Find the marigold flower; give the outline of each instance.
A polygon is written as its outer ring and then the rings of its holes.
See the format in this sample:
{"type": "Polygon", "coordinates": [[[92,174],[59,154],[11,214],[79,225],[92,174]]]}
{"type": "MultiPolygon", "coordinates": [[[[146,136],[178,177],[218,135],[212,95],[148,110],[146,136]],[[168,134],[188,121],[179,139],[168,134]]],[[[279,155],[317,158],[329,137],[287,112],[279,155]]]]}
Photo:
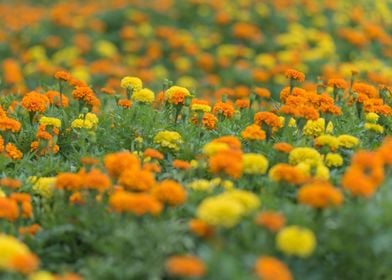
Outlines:
{"type": "Polygon", "coordinates": [[[154,143],[158,144],[162,147],[164,148],[168,148],[176,151],[179,150],[179,144],[182,144],[183,142],[181,135],[178,132],[165,130],[157,133],[154,138],[154,143]]]}
{"type": "Polygon", "coordinates": [[[308,205],[315,208],[325,208],[331,206],[340,206],[343,201],[343,196],[341,192],[337,189],[327,182],[316,182],[310,183],[305,185],[300,188],[297,196],[300,203],[308,205]]]}
{"type": "Polygon", "coordinates": [[[85,188],[91,189],[98,190],[96,191],[102,192],[110,188],[112,184],[110,178],[105,174],[101,171],[97,169],[91,169],[88,173],[80,172],[81,176],[83,176],[83,184],[85,188]]]}
{"type": "Polygon", "coordinates": [[[240,150],[241,148],[241,144],[240,140],[236,137],[234,136],[228,135],[226,136],[222,136],[214,139],[211,143],[224,143],[228,145],[230,149],[236,150],[240,150]]]}
{"type": "Polygon", "coordinates": [[[214,227],[199,219],[191,219],[188,224],[189,230],[194,234],[199,237],[204,238],[208,238],[212,236],[213,236],[215,229],[214,231],[214,227]]]}
{"type": "Polygon", "coordinates": [[[32,254],[27,246],[14,237],[12,236],[1,234],[0,237],[0,269],[5,270],[14,271],[26,274],[30,273],[37,269],[39,262],[38,258],[33,254],[32,254]]]}
{"type": "Polygon", "coordinates": [[[66,82],[71,80],[72,77],[71,74],[65,71],[57,71],[54,75],[55,78],[59,80],[66,81],[66,82]]]}
{"type": "Polygon", "coordinates": [[[210,172],[215,174],[221,172],[222,172],[236,179],[240,177],[242,173],[243,164],[242,161],[242,153],[238,151],[232,150],[222,151],[211,156],[208,162],[210,172]]]}
{"type": "Polygon", "coordinates": [[[247,153],[243,155],[243,173],[246,174],[263,174],[267,171],[268,165],[268,160],[263,155],[254,153],[247,153]]]}
{"type": "Polygon", "coordinates": [[[288,69],[285,71],[285,75],[287,78],[295,80],[299,82],[303,82],[305,79],[305,74],[299,71],[292,69],[288,69]]]}
{"type": "Polygon", "coordinates": [[[167,179],[165,179],[159,183],[153,188],[151,192],[153,196],[157,198],[158,200],[171,206],[176,206],[180,205],[184,203],[187,197],[186,191],[185,190],[182,185],[173,180],[167,179]]]}
{"type": "Polygon", "coordinates": [[[339,89],[343,89],[343,90],[347,88],[348,87],[347,82],[343,79],[329,79],[327,83],[328,86],[333,87],[339,89]]]}
{"type": "Polygon", "coordinates": [[[307,178],[307,175],[302,170],[295,166],[292,166],[288,164],[281,163],[275,165],[270,169],[269,173],[269,177],[274,181],[280,182],[282,181],[287,182],[293,184],[300,184],[304,182],[307,178]]]}
{"type": "Polygon", "coordinates": [[[22,107],[23,107],[30,112],[38,112],[42,113],[46,110],[49,103],[49,99],[44,95],[38,93],[34,91],[32,91],[24,96],[22,100],[22,107]]]}
{"type": "Polygon", "coordinates": [[[1,197],[0,198],[0,219],[5,219],[11,221],[15,221],[19,216],[19,209],[16,201],[12,199],[1,197]]]}
{"type": "Polygon", "coordinates": [[[122,88],[127,89],[132,89],[134,93],[142,89],[143,85],[142,80],[136,77],[133,77],[127,76],[123,78],[122,79],[120,85],[122,88]]]}
{"type": "Polygon", "coordinates": [[[218,102],[214,105],[213,110],[213,112],[214,114],[223,116],[227,118],[231,118],[233,117],[235,112],[234,108],[232,104],[228,102],[218,102]]]}
{"type": "Polygon", "coordinates": [[[166,90],[165,95],[169,103],[176,105],[184,105],[185,103],[185,97],[190,96],[191,96],[190,92],[186,88],[178,86],[171,86],[170,88],[166,90]]]}
{"type": "Polygon", "coordinates": [[[23,235],[27,235],[28,234],[33,235],[37,234],[37,232],[41,230],[41,226],[38,224],[31,224],[33,225],[22,227],[21,226],[18,230],[19,234],[23,235]]]}
{"type": "Polygon", "coordinates": [[[339,144],[339,146],[344,148],[349,149],[353,148],[359,145],[359,139],[353,136],[344,134],[345,135],[342,135],[338,136],[339,144]]]}
{"type": "Polygon", "coordinates": [[[137,216],[141,216],[147,214],[155,215],[159,215],[163,209],[163,204],[153,196],[149,194],[145,193],[133,193],[122,191],[117,191],[109,197],[109,204],[112,209],[117,212],[125,212],[132,213],[137,216]]]}
{"type": "Polygon", "coordinates": [[[192,111],[209,112],[211,112],[211,106],[209,106],[208,101],[194,98],[193,100],[192,98],[191,106],[190,106],[192,111]]]}
{"type": "Polygon", "coordinates": [[[339,167],[343,165],[343,159],[341,155],[337,153],[329,153],[325,156],[324,161],[327,167],[339,167]]]}
{"type": "Polygon", "coordinates": [[[273,257],[266,256],[262,256],[256,260],[255,266],[255,270],[256,274],[260,279],[265,280],[291,280],[294,278],[293,277],[289,269],[286,264],[285,264],[279,260],[273,257]]]}
{"type": "Polygon", "coordinates": [[[248,99],[239,99],[235,101],[235,104],[238,108],[243,109],[249,108],[250,104],[250,100],[248,99]]]}
{"type": "Polygon", "coordinates": [[[203,221],[211,225],[227,227],[228,228],[235,226],[239,222],[242,215],[244,211],[242,204],[232,198],[216,196],[217,197],[209,197],[203,200],[197,209],[197,217],[203,221]]]}
{"type": "Polygon", "coordinates": [[[248,214],[259,208],[261,204],[259,197],[252,192],[244,190],[238,189],[234,189],[232,190],[228,190],[218,196],[221,198],[226,198],[230,200],[236,201],[241,204],[242,208],[243,214],[248,214]]]}
{"type": "Polygon", "coordinates": [[[379,134],[383,134],[384,132],[384,127],[378,124],[370,123],[365,123],[364,128],[367,130],[375,132],[379,134]]]}
{"type": "Polygon", "coordinates": [[[241,132],[241,135],[244,139],[254,141],[260,141],[265,140],[266,136],[265,130],[264,132],[259,125],[253,124],[248,126],[241,132]]]}
{"type": "Polygon", "coordinates": [[[273,113],[269,112],[257,112],[254,116],[254,122],[259,125],[265,124],[270,127],[280,127],[280,121],[278,116],[273,113]]]}
{"type": "Polygon", "coordinates": [[[177,169],[187,170],[188,169],[192,168],[192,165],[187,161],[179,160],[175,160],[172,162],[172,166],[177,169]]]}
{"type": "Polygon", "coordinates": [[[72,191],[75,191],[81,189],[83,185],[83,177],[78,174],[67,172],[63,173],[61,173],[57,175],[55,185],[56,188],[61,189],[72,191]]]}
{"type": "Polygon", "coordinates": [[[61,120],[57,118],[48,117],[44,116],[42,116],[39,121],[39,123],[48,126],[54,126],[52,127],[60,128],[61,126],[61,120]]]}
{"type": "Polygon", "coordinates": [[[202,124],[206,129],[211,130],[215,129],[216,125],[216,124],[218,120],[213,114],[205,112],[202,119],[202,124]]]}
{"type": "Polygon", "coordinates": [[[132,100],[138,102],[150,104],[150,103],[154,102],[155,96],[154,92],[147,88],[143,88],[143,89],[136,91],[134,91],[131,97],[132,100]]]}
{"type": "Polygon", "coordinates": [[[151,189],[156,183],[154,176],[151,172],[146,170],[140,169],[137,167],[132,167],[134,168],[129,168],[123,171],[120,176],[118,181],[120,185],[124,186],[127,189],[135,191],[147,191],[151,189]]]}
{"type": "Polygon", "coordinates": [[[309,229],[297,226],[293,225],[295,226],[290,226],[286,227],[279,231],[276,237],[276,245],[278,249],[287,255],[292,255],[300,257],[308,257],[312,254],[316,247],[316,239],[313,232],[309,229]]]}
{"type": "Polygon", "coordinates": [[[327,146],[329,147],[331,151],[335,151],[339,146],[339,140],[337,137],[330,135],[326,134],[317,137],[314,142],[316,147],[322,147],[327,146]]]}
{"type": "Polygon", "coordinates": [[[165,267],[168,274],[173,277],[203,277],[206,273],[206,267],[203,261],[199,258],[195,256],[187,255],[181,255],[177,256],[173,256],[168,258],[165,263],[165,267]]]}
{"type": "Polygon", "coordinates": [[[273,148],[277,151],[281,152],[289,154],[292,149],[293,149],[292,145],[289,144],[284,142],[279,142],[281,143],[277,143],[273,145],[273,148]]]}
{"type": "Polygon", "coordinates": [[[270,211],[263,211],[258,214],[255,218],[255,224],[261,226],[262,226],[273,232],[277,232],[279,230],[284,226],[286,222],[286,218],[285,217],[282,213],[270,211]]]}
{"type": "Polygon", "coordinates": [[[11,143],[7,143],[6,147],[5,145],[5,150],[7,157],[8,157],[13,160],[18,160],[22,159],[23,155],[23,154],[15,145],[11,143]]]}
{"type": "Polygon", "coordinates": [[[12,189],[17,189],[21,187],[22,183],[20,180],[16,179],[9,178],[5,177],[5,178],[0,179],[0,186],[5,187],[12,189]]]}
{"type": "Polygon", "coordinates": [[[311,166],[315,166],[319,164],[321,161],[321,156],[318,151],[312,148],[306,147],[297,147],[292,150],[289,155],[289,160],[290,164],[295,165],[304,162],[311,165],[311,166]]]}
{"type": "Polygon", "coordinates": [[[0,131],[10,131],[14,133],[17,132],[19,132],[21,128],[21,123],[18,121],[14,119],[6,117],[0,117],[0,131]]]}
{"type": "Polygon", "coordinates": [[[127,151],[122,151],[120,152],[112,153],[105,156],[104,159],[104,163],[105,167],[111,176],[116,178],[119,177],[124,170],[130,169],[134,167],[139,167],[140,169],[140,162],[139,158],[135,155],[127,151]]]}

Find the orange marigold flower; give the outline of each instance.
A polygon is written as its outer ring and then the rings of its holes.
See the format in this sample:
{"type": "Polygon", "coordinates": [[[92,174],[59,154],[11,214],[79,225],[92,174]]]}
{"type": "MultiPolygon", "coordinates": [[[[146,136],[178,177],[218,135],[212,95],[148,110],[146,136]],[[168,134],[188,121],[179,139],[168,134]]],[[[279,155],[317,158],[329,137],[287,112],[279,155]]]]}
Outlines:
{"type": "Polygon", "coordinates": [[[5,219],[11,221],[15,221],[19,216],[19,209],[16,201],[11,199],[7,198],[0,197],[0,219],[5,219]]]}
{"type": "Polygon", "coordinates": [[[118,106],[125,108],[130,108],[132,105],[132,101],[127,99],[120,99],[118,102],[118,106]]]}
{"type": "Polygon", "coordinates": [[[38,224],[31,224],[33,225],[23,227],[19,227],[18,231],[20,235],[25,235],[30,234],[28,235],[33,235],[37,234],[37,232],[41,230],[41,226],[38,224]]]}
{"type": "Polygon", "coordinates": [[[109,204],[112,209],[117,212],[125,212],[132,213],[138,216],[141,216],[147,214],[157,215],[161,213],[163,206],[160,201],[150,194],[144,193],[133,193],[122,191],[118,191],[109,197],[109,204]]]}
{"type": "Polygon", "coordinates": [[[187,195],[185,190],[184,187],[175,181],[173,180],[167,179],[162,181],[152,189],[152,195],[154,195],[158,200],[171,206],[175,206],[183,204],[185,202],[187,195]]]}
{"type": "Polygon", "coordinates": [[[177,160],[177,159],[173,161],[172,164],[174,168],[179,169],[186,170],[191,168],[192,166],[189,162],[181,160],[177,160]]]}
{"type": "Polygon", "coordinates": [[[291,280],[294,278],[293,277],[289,269],[286,264],[285,264],[279,260],[273,257],[265,256],[261,256],[263,257],[258,258],[255,265],[255,270],[256,274],[260,279],[265,280],[291,280]]]}
{"type": "Polygon", "coordinates": [[[338,206],[342,204],[343,200],[343,196],[340,190],[334,187],[328,182],[313,182],[302,186],[298,192],[297,198],[300,203],[308,205],[315,208],[325,208],[331,206],[338,206]]]}
{"type": "Polygon", "coordinates": [[[8,197],[11,199],[15,200],[15,201],[20,203],[27,202],[31,202],[31,198],[30,194],[26,193],[13,193],[8,197]]]}
{"type": "Polygon", "coordinates": [[[284,142],[279,142],[281,143],[277,143],[273,145],[273,148],[277,151],[289,154],[290,152],[293,148],[293,146],[289,144],[284,142]]]}
{"type": "Polygon", "coordinates": [[[56,188],[61,189],[72,191],[76,191],[82,188],[84,182],[82,176],[79,175],[81,174],[69,173],[71,172],[67,172],[65,173],[61,173],[57,175],[55,184],[56,188]]]}
{"type": "Polygon", "coordinates": [[[135,167],[140,167],[140,162],[139,158],[135,155],[127,151],[120,151],[122,152],[118,152],[106,155],[104,158],[104,164],[109,173],[112,177],[119,177],[124,170],[129,169],[135,167]]]}
{"type": "Polygon", "coordinates": [[[49,100],[50,104],[52,104],[58,107],[68,107],[69,105],[69,101],[68,97],[63,94],[60,99],[60,94],[59,92],[52,90],[50,90],[46,92],[45,95],[49,100]],[[61,98],[61,103],[60,101],[61,98]]]}
{"type": "Polygon", "coordinates": [[[352,89],[353,92],[357,92],[358,94],[362,94],[367,96],[369,98],[378,98],[379,96],[378,91],[374,86],[363,83],[357,82],[353,84],[352,89]]]}
{"type": "Polygon", "coordinates": [[[362,169],[356,166],[350,166],[346,171],[342,178],[341,182],[343,187],[351,192],[352,196],[370,197],[373,195],[378,186],[375,182],[370,179],[363,171],[362,169]]]}
{"type": "Polygon", "coordinates": [[[170,257],[166,260],[165,265],[167,273],[171,276],[178,277],[203,277],[206,273],[206,267],[203,261],[199,258],[195,256],[185,255],[175,256],[170,257]]]}
{"type": "Polygon", "coordinates": [[[222,172],[236,179],[240,177],[242,173],[242,152],[234,150],[230,150],[226,151],[222,151],[217,153],[210,157],[208,162],[209,166],[209,172],[216,174],[222,172]]]}
{"type": "Polygon", "coordinates": [[[264,132],[259,125],[253,124],[248,126],[241,132],[241,136],[245,139],[247,140],[260,141],[265,140],[266,136],[265,130],[264,132]]]}
{"type": "Polygon", "coordinates": [[[17,189],[21,187],[22,183],[20,180],[17,179],[7,178],[8,177],[0,179],[0,186],[9,188],[13,189],[17,189]]]}
{"type": "Polygon", "coordinates": [[[211,130],[215,129],[216,125],[216,124],[218,120],[213,114],[207,112],[205,113],[204,114],[202,120],[202,124],[206,129],[211,130]]]}
{"type": "Polygon", "coordinates": [[[127,169],[122,172],[119,178],[119,184],[123,186],[127,189],[135,191],[147,191],[151,189],[156,183],[154,176],[154,174],[149,171],[141,169],[137,168],[139,167],[135,167],[133,168],[127,169]]]}
{"type": "Polygon", "coordinates": [[[29,252],[25,253],[23,253],[14,255],[10,260],[9,262],[9,266],[12,270],[17,271],[21,273],[26,275],[31,273],[36,270],[39,266],[39,261],[38,257],[34,254],[29,252]]]}
{"type": "Polygon", "coordinates": [[[38,93],[34,91],[32,91],[24,96],[22,100],[22,107],[23,107],[30,112],[38,112],[42,113],[46,110],[49,103],[49,98],[44,95],[38,93]]]}
{"type": "Polygon", "coordinates": [[[208,238],[212,236],[214,233],[214,227],[199,219],[191,219],[188,224],[189,228],[189,230],[197,236],[200,237],[204,238],[208,238]]]}
{"type": "Polygon", "coordinates": [[[269,112],[257,112],[254,116],[254,122],[258,125],[266,124],[267,126],[272,127],[279,127],[281,126],[279,118],[276,114],[269,112]]]}
{"type": "Polygon", "coordinates": [[[93,91],[90,87],[86,86],[81,86],[83,87],[76,87],[72,92],[72,96],[77,100],[83,100],[87,97],[93,95],[94,95],[93,91]]]}
{"type": "Polygon", "coordinates": [[[280,163],[273,166],[270,170],[269,175],[272,180],[278,182],[282,181],[287,182],[293,184],[299,184],[304,183],[307,178],[307,176],[298,168],[284,163],[280,163]]]}
{"type": "Polygon", "coordinates": [[[147,148],[144,152],[144,157],[149,157],[155,159],[161,160],[165,157],[164,156],[162,153],[155,149],[149,148],[147,148]]]}
{"type": "Polygon", "coordinates": [[[23,157],[23,153],[13,144],[12,143],[8,143],[5,147],[6,155],[13,160],[19,160],[23,157]]]}
{"type": "Polygon", "coordinates": [[[101,91],[106,94],[111,96],[115,94],[115,90],[111,88],[103,87],[105,88],[101,88],[101,91]]]}
{"type": "Polygon", "coordinates": [[[59,80],[66,81],[70,81],[72,77],[71,74],[65,71],[57,71],[54,75],[55,78],[59,80]]]}
{"type": "Polygon", "coordinates": [[[97,165],[99,162],[99,160],[93,157],[91,157],[85,156],[87,157],[82,157],[81,156],[80,161],[83,165],[90,166],[97,165]]]}
{"type": "Polygon", "coordinates": [[[22,210],[22,216],[26,218],[31,218],[33,215],[33,210],[31,202],[23,202],[21,206],[22,210]]]}
{"type": "Polygon", "coordinates": [[[84,186],[90,189],[94,189],[100,192],[102,192],[110,188],[112,184],[110,178],[105,174],[101,171],[97,169],[92,169],[87,173],[82,173],[83,175],[83,182],[84,186]]]}
{"type": "Polygon", "coordinates": [[[270,91],[266,88],[264,88],[256,87],[254,90],[258,97],[259,96],[261,98],[269,99],[271,95],[270,91]]]}
{"type": "Polygon", "coordinates": [[[282,213],[270,211],[264,211],[260,213],[255,217],[255,224],[266,228],[272,232],[276,232],[280,230],[281,228],[285,226],[286,222],[286,218],[285,217],[282,213]]]}
{"type": "Polygon", "coordinates": [[[235,105],[239,108],[242,109],[249,108],[250,104],[250,100],[248,99],[239,99],[235,101],[235,105]]]}
{"type": "Polygon", "coordinates": [[[19,132],[21,128],[21,123],[18,121],[14,119],[6,117],[0,117],[0,131],[4,131],[19,132]]]}
{"type": "MultiPolygon", "coordinates": [[[[392,137],[390,136],[386,138],[385,138],[383,143],[377,150],[377,152],[384,162],[389,165],[392,165],[392,137]]],[[[0,184],[1,186],[1,182],[0,184]]]]}
{"type": "Polygon", "coordinates": [[[303,82],[305,79],[305,74],[299,71],[292,69],[288,69],[285,71],[285,75],[287,78],[295,80],[299,82],[303,82]]]}
{"type": "Polygon", "coordinates": [[[344,89],[343,90],[347,88],[348,87],[347,82],[343,79],[329,79],[327,83],[328,86],[340,89],[344,89]]]}
{"type": "Polygon", "coordinates": [[[226,136],[222,136],[213,140],[212,143],[223,143],[227,144],[230,148],[231,149],[236,150],[240,150],[241,148],[241,144],[240,140],[236,137],[234,136],[228,135],[226,136]]]}
{"type": "Polygon", "coordinates": [[[213,113],[217,115],[221,115],[227,118],[232,118],[234,115],[235,110],[232,104],[227,102],[218,102],[214,105],[213,109],[213,113]]]}
{"type": "Polygon", "coordinates": [[[384,163],[381,156],[376,152],[370,151],[358,151],[352,158],[352,165],[361,168],[366,175],[376,184],[381,184],[384,179],[384,163]]]}
{"type": "Polygon", "coordinates": [[[159,164],[157,163],[144,163],[143,168],[144,170],[156,173],[160,173],[161,172],[161,168],[159,164]]]}

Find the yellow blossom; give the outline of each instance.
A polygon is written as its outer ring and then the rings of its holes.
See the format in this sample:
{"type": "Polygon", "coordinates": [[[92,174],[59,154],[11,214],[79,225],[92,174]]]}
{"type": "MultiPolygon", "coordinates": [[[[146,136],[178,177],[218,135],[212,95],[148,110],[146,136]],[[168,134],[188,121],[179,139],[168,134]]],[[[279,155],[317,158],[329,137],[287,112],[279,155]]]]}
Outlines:
{"type": "Polygon", "coordinates": [[[39,123],[42,124],[49,126],[54,126],[52,127],[60,128],[61,126],[61,120],[57,118],[47,117],[44,116],[40,118],[39,123]]]}
{"type": "Polygon", "coordinates": [[[247,153],[243,155],[243,172],[246,174],[263,174],[267,171],[268,165],[268,161],[263,155],[254,153],[247,153]]]}
{"type": "Polygon", "coordinates": [[[151,103],[154,101],[155,97],[155,95],[153,91],[147,88],[144,88],[138,91],[134,91],[131,97],[132,99],[132,100],[143,103],[151,103]]]}
{"type": "Polygon", "coordinates": [[[345,135],[342,135],[338,136],[339,144],[339,146],[345,148],[350,149],[354,147],[358,146],[359,142],[359,139],[353,136],[344,134],[345,135]]]}
{"type": "Polygon", "coordinates": [[[178,132],[165,130],[166,131],[161,131],[156,134],[154,138],[154,143],[159,144],[160,146],[164,148],[168,148],[174,150],[179,150],[179,144],[183,143],[182,137],[181,136],[178,132]]]}
{"type": "Polygon", "coordinates": [[[304,135],[316,137],[317,136],[319,136],[323,134],[325,130],[325,121],[323,118],[319,118],[319,119],[314,121],[312,120],[308,120],[303,129],[303,131],[304,135]]]}
{"type": "Polygon", "coordinates": [[[318,151],[312,148],[306,147],[297,147],[299,148],[295,148],[290,152],[289,156],[289,160],[290,164],[295,165],[300,164],[298,163],[304,162],[309,164],[312,166],[316,166],[321,160],[321,156],[318,152],[318,151]]]}
{"type": "Polygon", "coordinates": [[[297,226],[289,226],[284,228],[277,234],[276,239],[276,245],[278,249],[287,255],[292,255],[302,257],[307,257],[312,254],[316,247],[316,239],[313,232],[309,229],[297,226]]]}
{"type": "Polygon", "coordinates": [[[132,89],[133,92],[141,90],[143,85],[141,80],[139,78],[135,77],[125,76],[121,81],[120,86],[123,88],[128,89],[132,89]]]}
{"type": "Polygon", "coordinates": [[[325,157],[324,161],[327,167],[339,167],[343,165],[343,159],[341,155],[337,153],[328,153],[325,157]]]}

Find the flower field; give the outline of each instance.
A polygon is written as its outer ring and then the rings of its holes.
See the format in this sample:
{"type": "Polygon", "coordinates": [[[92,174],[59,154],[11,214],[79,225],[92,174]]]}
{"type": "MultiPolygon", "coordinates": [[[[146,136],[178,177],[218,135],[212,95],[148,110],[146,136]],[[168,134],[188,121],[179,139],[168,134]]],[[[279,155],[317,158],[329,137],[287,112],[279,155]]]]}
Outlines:
{"type": "Polygon", "coordinates": [[[59,280],[101,279],[106,280],[140,279],[283,280],[392,280],[392,3],[388,0],[262,0],[197,0],[29,1],[0,1],[0,255],[0,279],[59,280]]]}

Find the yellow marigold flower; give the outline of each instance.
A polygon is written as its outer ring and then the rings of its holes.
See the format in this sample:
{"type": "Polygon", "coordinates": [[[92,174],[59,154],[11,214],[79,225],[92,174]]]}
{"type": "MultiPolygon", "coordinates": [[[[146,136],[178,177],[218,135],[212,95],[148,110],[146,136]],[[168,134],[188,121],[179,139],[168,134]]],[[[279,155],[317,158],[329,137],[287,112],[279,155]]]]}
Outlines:
{"type": "Polygon", "coordinates": [[[247,153],[243,155],[243,172],[246,174],[263,174],[267,171],[268,165],[268,161],[263,155],[254,153],[247,153]]]}
{"type": "Polygon", "coordinates": [[[176,104],[183,104],[184,102],[183,98],[184,99],[187,96],[191,96],[190,92],[186,88],[178,86],[171,86],[170,88],[166,90],[165,94],[170,103],[176,104]]]}
{"type": "Polygon", "coordinates": [[[234,189],[234,183],[230,180],[223,180],[221,183],[222,187],[226,190],[230,190],[234,189]]]}
{"type": "Polygon", "coordinates": [[[73,128],[81,128],[92,129],[94,128],[94,124],[90,121],[86,119],[74,119],[76,120],[72,121],[71,126],[73,128]]]}
{"type": "Polygon", "coordinates": [[[342,135],[338,136],[339,144],[339,146],[345,148],[350,149],[359,145],[359,139],[353,136],[344,134],[345,135],[342,135]]]}
{"type": "Polygon", "coordinates": [[[384,127],[378,124],[370,123],[365,123],[364,128],[367,130],[373,131],[380,134],[384,133],[384,127]]]}
{"type": "Polygon", "coordinates": [[[0,187],[0,198],[2,198],[6,197],[6,195],[2,189],[0,187]]]}
{"type": "Polygon", "coordinates": [[[211,112],[211,106],[204,104],[192,104],[191,106],[191,110],[194,111],[211,112]]]}
{"type": "Polygon", "coordinates": [[[292,255],[302,257],[307,257],[312,254],[316,247],[316,239],[314,233],[309,229],[297,226],[289,226],[284,228],[277,234],[276,239],[276,245],[279,250],[283,252],[287,255],[292,255]]]}
{"type": "Polygon", "coordinates": [[[239,222],[241,217],[244,212],[244,208],[242,204],[238,201],[231,198],[218,196],[214,197],[205,198],[198,207],[196,214],[198,218],[207,223],[211,225],[227,227],[227,228],[235,226],[239,222]]]}
{"type": "Polygon", "coordinates": [[[367,113],[365,119],[366,117],[366,121],[370,123],[375,123],[373,124],[377,123],[378,119],[379,119],[379,115],[375,113],[371,112],[369,113],[367,113]]]}
{"type": "Polygon", "coordinates": [[[28,279],[29,280],[54,280],[58,279],[51,273],[47,271],[41,270],[36,272],[35,272],[30,275],[28,279]]]}
{"type": "Polygon", "coordinates": [[[315,140],[315,145],[318,147],[322,147],[327,146],[333,151],[335,151],[339,146],[339,141],[337,137],[330,135],[325,134],[325,135],[318,136],[315,140]]]}
{"type": "Polygon", "coordinates": [[[40,118],[39,123],[42,124],[49,126],[49,125],[54,127],[59,128],[61,127],[61,120],[57,118],[47,117],[44,116],[40,118]]]}
{"type": "Polygon", "coordinates": [[[199,180],[195,180],[188,184],[187,187],[195,191],[210,191],[212,190],[214,186],[207,180],[203,179],[197,179],[199,180]]]}
{"type": "Polygon", "coordinates": [[[341,155],[337,153],[328,153],[325,157],[324,161],[327,167],[339,167],[343,165],[343,159],[341,155]]]}
{"type": "Polygon", "coordinates": [[[289,160],[290,164],[295,165],[300,164],[298,163],[304,162],[309,164],[312,166],[316,166],[321,160],[321,156],[318,151],[312,148],[306,147],[297,147],[299,148],[295,148],[290,152],[289,156],[289,160]]]}
{"type": "Polygon", "coordinates": [[[143,103],[152,103],[155,99],[155,95],[153,91],[147,88],[144,88],[138,91],[134,91],[131,97],[132,100],[135,101],[143,103]]]}
{"type": "Polygon", "coordinates": [[[203,149],[203,153],[208,156],[211,156],[219,152],[231,150],[228,144],[219,142],[211,142],[204,145],[203,149]]]}
{"type": "Polygon", "coordinates": [[[321,161],[316,167],[314,176],[316,179],[327,180],[329,179],[330,175],[328,167],[326,167],[321,161]]]}
{"type": "Polygon", "coordinates": [[[312,120],[308,120],[305,125],[303,129],[303,131],[304,135],[316,137],[317,136],[319,136],[323,134],[325,130],[325,121],[322,117],[314,121],[312,120]]]}
{"type": "MultiPolygon", "coordinates": [[[[294,118],[290,118],[288,123],[288,127],[291,127],[296,128],[297,126],[296,120],[294,118]]],[[[283,116],[279,116],[280,126],[283,127],[285,123],[285,118],[283,116]]]]}
{"type": "Polygon", "coordinates": [[[120,86],[125,89],[132,89],[134,93],[135,92],[141,90],[143,85],[141,79],[135,77],[125,76],[121,81],[120,86]]]}
{"type": "Polygon", "coordinates": [[[89,121],[95,125],[97,125],[99,122],[99,120],[97,116],[93,113],[88,113],[85,115],[85,119],[89,121]]]}
{"type": "Polygon", "coordinates": [[[182,137],[181,136],[178,132],[165,130],[157,133],[154,138],[154,143],[159,144],[160,146],[164,148],[168,148],[174,150],[179,150],[179,144],[183,143],[182,137]]]}
{"type": "Polygon", "coordinates": [[[229,191],[227,191],[220,195],[218,196],[223,198],[232,199],[238,202],[242,205],[244,213],[245,214],[249,213],[259,208],[261,204],[259,197],[257,196],[253,193],[249,191],[237,189],[229,191]]]}
{"type": "Polygon", "coordinates": [[[213,187],[217,187],[218,186],[222,183],[222,179],[218,177],[211,179],[210,182],[213,187]]]}
{"type": "Polygon", "coordinates": [[[39,178],[35,177],[30,177],[29,180],[33,183],[32,190],[36,193],[37,193],[43,197],[48,198],[52,197],[54,188],[55,187],[56,177],[43,177],[39,178]]]}

